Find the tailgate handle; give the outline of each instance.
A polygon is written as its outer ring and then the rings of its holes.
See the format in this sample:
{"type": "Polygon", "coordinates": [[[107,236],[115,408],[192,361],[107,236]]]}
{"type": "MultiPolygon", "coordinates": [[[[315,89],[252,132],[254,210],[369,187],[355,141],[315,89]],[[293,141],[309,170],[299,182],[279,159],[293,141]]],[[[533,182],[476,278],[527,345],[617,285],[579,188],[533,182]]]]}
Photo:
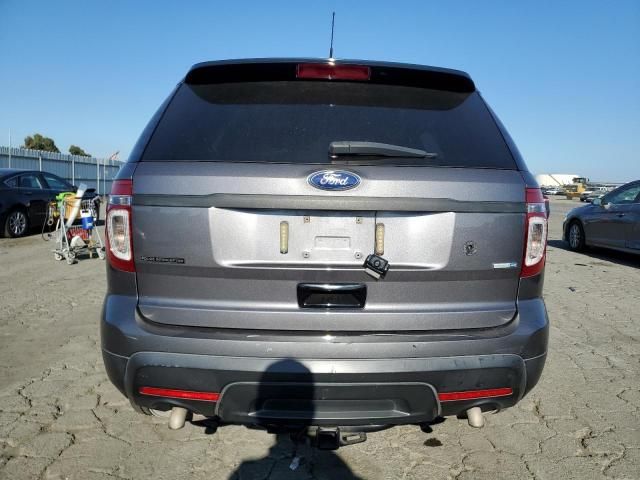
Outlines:
{"type": "Polygon", "coordinates": [[[364,308],[366,299],[367,288],[365,284],[308,284],[298,284],[297,291],[298,304],[300,308],[364,308]]]}

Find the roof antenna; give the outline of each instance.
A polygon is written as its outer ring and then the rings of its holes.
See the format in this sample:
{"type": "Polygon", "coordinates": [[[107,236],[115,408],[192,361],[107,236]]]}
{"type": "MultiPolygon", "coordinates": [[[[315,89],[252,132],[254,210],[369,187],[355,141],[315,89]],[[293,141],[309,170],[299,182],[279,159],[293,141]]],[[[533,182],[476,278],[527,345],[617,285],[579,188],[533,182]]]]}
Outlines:
{"type": "Polygon", "coordinates": [[[329,58],[331,60],[333,60],[333,46],[334,30],[335,16],[335,12],[333,12],[332,15],[331,37],[330,47],[329,58]]]}

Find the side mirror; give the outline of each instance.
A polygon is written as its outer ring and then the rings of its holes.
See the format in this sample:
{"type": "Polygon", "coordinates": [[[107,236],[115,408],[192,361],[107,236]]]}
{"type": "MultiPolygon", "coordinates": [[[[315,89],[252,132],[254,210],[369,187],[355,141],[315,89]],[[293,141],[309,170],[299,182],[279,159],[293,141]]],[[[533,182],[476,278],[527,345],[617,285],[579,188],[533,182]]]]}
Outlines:
{"type": "Polygon", "coordinates": [[[595,198],[591,200],[592,205],[597,206],[602,206],[602,199],[600,198],[595,198]]]}

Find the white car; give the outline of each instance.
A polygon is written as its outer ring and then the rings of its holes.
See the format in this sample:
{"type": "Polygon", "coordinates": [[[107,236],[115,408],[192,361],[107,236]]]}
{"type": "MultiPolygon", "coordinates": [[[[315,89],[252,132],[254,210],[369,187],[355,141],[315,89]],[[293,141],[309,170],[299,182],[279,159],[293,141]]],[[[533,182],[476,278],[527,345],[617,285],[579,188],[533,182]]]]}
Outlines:
{"type": "Polygon", "coordinates": [[[607,187],[601,187],[594,187],[581,193],[580,198],[580,202],[590,201],[595,198],[599,198],[611,190],[607,187]]]}

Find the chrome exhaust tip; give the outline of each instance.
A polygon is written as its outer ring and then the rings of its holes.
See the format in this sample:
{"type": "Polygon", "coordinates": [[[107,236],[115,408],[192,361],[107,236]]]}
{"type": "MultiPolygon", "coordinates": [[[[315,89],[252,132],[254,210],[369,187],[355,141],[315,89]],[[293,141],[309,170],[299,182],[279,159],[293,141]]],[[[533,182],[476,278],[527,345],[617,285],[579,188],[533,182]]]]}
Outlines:
{"type": "Polygon", "coordinates": [[[188,410],[184,408],[178,407],[173,407],[170,415],[168,425],[170,429],[175,430],[180,429],[184,427],[188,410]]]}
{"type": "Polygon", "coordinates": [[[484,426],[485,422],[484,416],[482,411],[480,407],[474,407],[467,410],[466,412],[469,425],[474,428],[481,428],[484,426]]]}

